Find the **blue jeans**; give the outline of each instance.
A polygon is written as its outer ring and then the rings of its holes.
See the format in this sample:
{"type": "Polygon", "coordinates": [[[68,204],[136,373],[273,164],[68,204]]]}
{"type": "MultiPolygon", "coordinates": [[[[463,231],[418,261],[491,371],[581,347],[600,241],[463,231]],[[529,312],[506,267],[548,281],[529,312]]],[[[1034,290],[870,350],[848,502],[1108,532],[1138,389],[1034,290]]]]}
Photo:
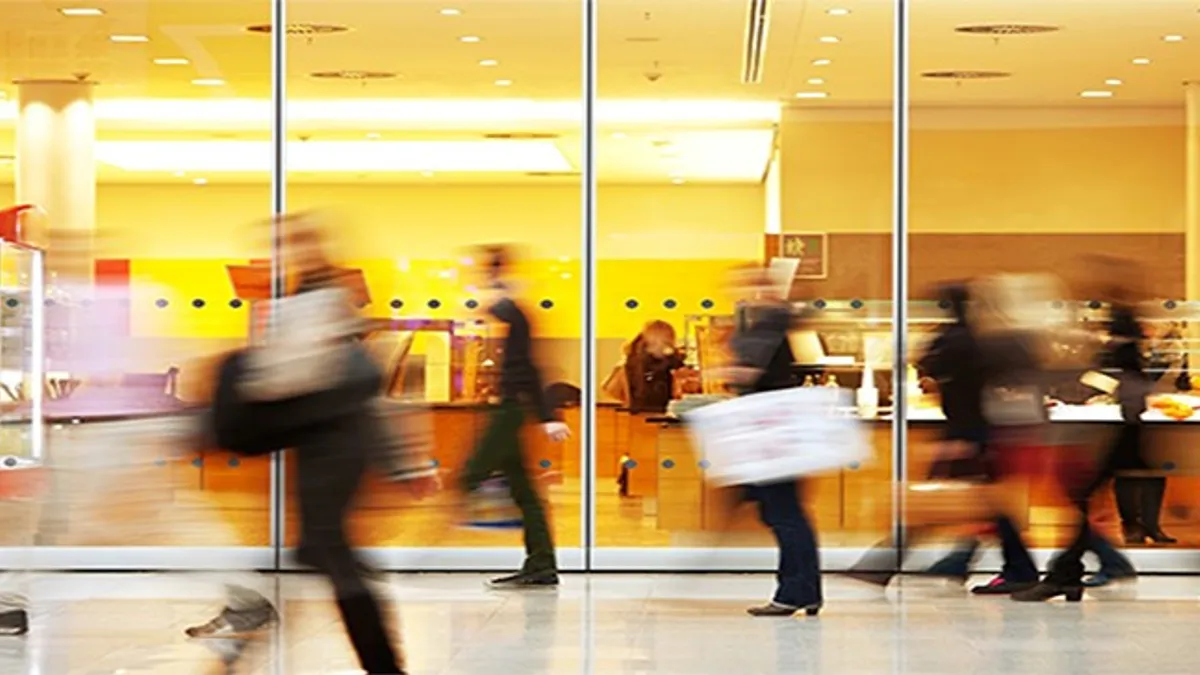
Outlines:
{"type": "Polygon", "coordinates": [[[816,536],[801,503],[800,486],[792,481],[760,486],[752,486],[747,489],[747,497],[758,503],[760,519],[774,533],[779,549],[779,561],[777,573],[777,588],[772,601],[794,607],[805,607],[822,604],[823,600],[820,569],[816,536]]]}

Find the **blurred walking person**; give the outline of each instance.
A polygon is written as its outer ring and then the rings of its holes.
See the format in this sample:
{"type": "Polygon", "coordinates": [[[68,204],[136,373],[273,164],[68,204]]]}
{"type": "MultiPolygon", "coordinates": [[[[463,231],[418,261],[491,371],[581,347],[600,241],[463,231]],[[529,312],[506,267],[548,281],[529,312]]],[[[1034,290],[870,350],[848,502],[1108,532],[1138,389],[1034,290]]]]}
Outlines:
{"type": "MultiPolygon", "coordinates": [[[[748,608],[748,614],[759,617],[788,617],[801,612],[815,617],[823,606],[823,591],[816,534],[802,501],[804,480],[789,479],[781,482],[744,486],[744,499],[757,503],[761,522],[771,530],[778,547],[777,585],[771,601],[764,605],[748,608]]],[[[741,290],[746,298],[738,306],[738,327],[730,343],[735,364],[725,372],[728,379],[742,395],[790,389],[798,384],[793,369],[795,359],[788,336],[793,324],[791,308],[781,290],[789,286],[778,282],[766,269],[756,267],[742,271],[741,290]]]]}
{"type": "MultiPolygon", "coordinates": [[[[375,462],[389,440],[377,405],[383,384],[382,372],[355,340],[362,329],[337,269],[327,255],[321,234],[311,215],[301,214],[282,219],[289,272],[296,278],[295,292],[275,307],[275,324],[265,346],[235,353],[222,364],[213,410],[213,428],[222,447],[256,455],[283,448],[295,448],[298,471],[301,529],[306,561],[330,580],[343,623],[362,667],[371,674],[404,673],[399,653],[384,623],[380,603],[364,574],[365,566],[351,550],[345,523],[369,466],[375,462]]],[[[416,493],[424,489],[420,481],[404,483],[416,493]]]]}
{"type": "Polygon", "coordinates": [[[555,548],[545,505],[537,490],[522,447],[521,431],[531,411],[547,437],[554,442],[565,441],[570,435],[568,427],[559,419],[544,390],[542,378],[533,352],[531,323],[524,309],[515,298],[511,281],[512,250],[504,246],[494,246],[483,249],[483,306],[491,317],[507,329],[499,375],[499,403],[490,410],[486,428],[473,453],[467,462],[461,480],[469,501],[476,499],[475,492],[496,473],[502,476],[521,515],[526,556],[518,572],[492,579],[488,584],[495,589],[514,589],[557,586],[559,582],[555,548]]]}
{"type": "MultiPolygon", "coordinates": [[[[1107,377],[1092,377],[1088,379],[1115,397],[1120,408],[1121,424],[1090,480],[1079,483],[1071,491],[1071,497],[1078,511],[1077,525],[1070,545],[1052,561],[1048,575],[1035,587],[1013,595],[1014,600],[1025,602],[1041,602],[1063,595],[1068,601],[1080,601],[1085,583],[1082,556],[1100,540],[1089,523],[1090,501],[1096,492],[1121,471],[1150,469],[1142,455],[1144,426],[1142,415],[1147,409],[1146,398],[1153,384],[1146,374],[1141,345],[1144,335],[1135,308],[1137,294],[1130,281],[1135,272],[1119,261],[1104,259],[1097,261],[1099,274],[1103,275],[1107,287],[1101,297],[1110,302],[1109,337],[1101,361],[1107,377]]],[[[1135,571],[1127,559],[1124,564],[1106,563],[1102,557],[1101,578],[1086,585],[1098,586],[1118,578],[1135,576],[1135,571]]]]}
{"type": "MultiPolygon", "coordinates": [[[[1014,372],[1035,369],[1031,356],[1021,341],[995,335],[981,336],[972,317],[971,286],[964,282],[948,284],[940,290],[941,301],[949,310],[952,319],[939,327],[935,337],[918,363],[919,372],[937,382],[943,412],[946,419],[944,437],[926,479],[942,481],[964,481],[980,484],[972,490],[983,500],[996,491],[986,488],[998,480],[997,435],[1002,433],[985,414],[985,392],[1004,385],[1014,372]]],[[[1014,521],[1007,515],[1000,513],[994,516],[993,525],[1001,543],[1004,563],[1001,574],[989,583],[972,589],[975,594],[1001,594],[1032,586],[1038,580],[1038,571],[1014,521]]],[[[894,575],[893,568],[895,543],[887,542],[868,552],[850,573],[851,577],[886,586],[894,575]]],[[[962,540],[953,552],[929,568],[928,574],[966,581],[979,545],[978,537],[962,540]]],[[[939,524],[909,526],[903,536],[904,554],[935,531],[939,524]]],[[[1035,426],[1041,421],[1043,412],[1037,411],[1033,417],[1023,422],[1035,426]]]]}

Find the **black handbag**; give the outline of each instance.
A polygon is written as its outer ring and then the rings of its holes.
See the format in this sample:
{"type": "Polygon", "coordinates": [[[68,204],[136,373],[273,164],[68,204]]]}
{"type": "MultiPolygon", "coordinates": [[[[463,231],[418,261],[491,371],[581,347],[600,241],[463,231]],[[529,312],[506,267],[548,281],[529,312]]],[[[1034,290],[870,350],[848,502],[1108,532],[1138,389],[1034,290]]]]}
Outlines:
{"type": "Polygon", "coordinates": [[[210,433],[217,446],[244,455],[261,455],[301,444],[311,431],[350,415],[361,415],[379,394],[382,383],[382,372],[366,352],[355,344],[349,351],[345,372],[330,387],[288,399],[269,401],[248,400],[237,386],[249,373],[246,350],[236,351],[228,355],[219,365],[217,386],[209,417],[210,433]]]}

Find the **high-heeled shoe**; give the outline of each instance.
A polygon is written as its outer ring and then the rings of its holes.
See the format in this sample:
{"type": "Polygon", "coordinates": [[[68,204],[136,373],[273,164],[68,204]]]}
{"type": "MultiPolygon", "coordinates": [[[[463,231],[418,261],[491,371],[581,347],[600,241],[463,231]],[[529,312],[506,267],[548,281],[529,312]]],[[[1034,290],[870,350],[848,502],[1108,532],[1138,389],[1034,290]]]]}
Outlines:
{"type": "Polygon", "coordinates": [[[1045,602],[1061,595],[1069,602],[1081,602],[1083,595],[1083,587],[1081,583],[1069,584],[1062,584],[1051,581],[1043,581],[1031,588],[1010,594],[1013,600],[1019,602],[1045,602]]]}
{"type": "Polygon", "coordinates": [[[1152,543],[1165,545],[1178,543],[1177,539],[1168,535],[1160,529],[1154,531],[1150,531],[1145,535],[1152,543]]]}
{"type": "Polygon", "coordinates": [[[783,604],[772,601],[765,605],[748,608],[747,613],[756,617],[789,617],[794,615],[799,612],[803,611],[806,616],[813,617],[817,616],[822,608],[820,603],[804,606],[795,606],[783,604]]]}

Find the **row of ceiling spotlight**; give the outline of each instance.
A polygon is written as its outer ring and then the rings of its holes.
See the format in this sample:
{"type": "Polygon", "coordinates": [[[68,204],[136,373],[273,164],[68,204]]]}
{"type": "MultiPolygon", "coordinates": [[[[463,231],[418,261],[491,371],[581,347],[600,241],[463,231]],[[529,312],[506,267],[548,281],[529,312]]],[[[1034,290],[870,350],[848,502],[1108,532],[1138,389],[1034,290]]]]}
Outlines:
{"type": "MultiPolygon", "coordinates": [[[[1079,93],[1082,98],[1095,99],[1105,99],[1115,97],[1115,91],[1111,88],[1120,86],[1124,84],[1124,80],[1117,78],[1109,78],[1105,80],[1105,84],[1110,89],[1085,90],[1079,93]]],[[[1185,41],[1185,36],[1178,34],[1169,34],[1162,36],[1162,41],[1166,43],[1180,43],[1185,41]]],[[[1134,66],[1144,67],[1152,65],[1152,59],[1148,57],[1136,57],[1130,60],[1134,66]]]]}

